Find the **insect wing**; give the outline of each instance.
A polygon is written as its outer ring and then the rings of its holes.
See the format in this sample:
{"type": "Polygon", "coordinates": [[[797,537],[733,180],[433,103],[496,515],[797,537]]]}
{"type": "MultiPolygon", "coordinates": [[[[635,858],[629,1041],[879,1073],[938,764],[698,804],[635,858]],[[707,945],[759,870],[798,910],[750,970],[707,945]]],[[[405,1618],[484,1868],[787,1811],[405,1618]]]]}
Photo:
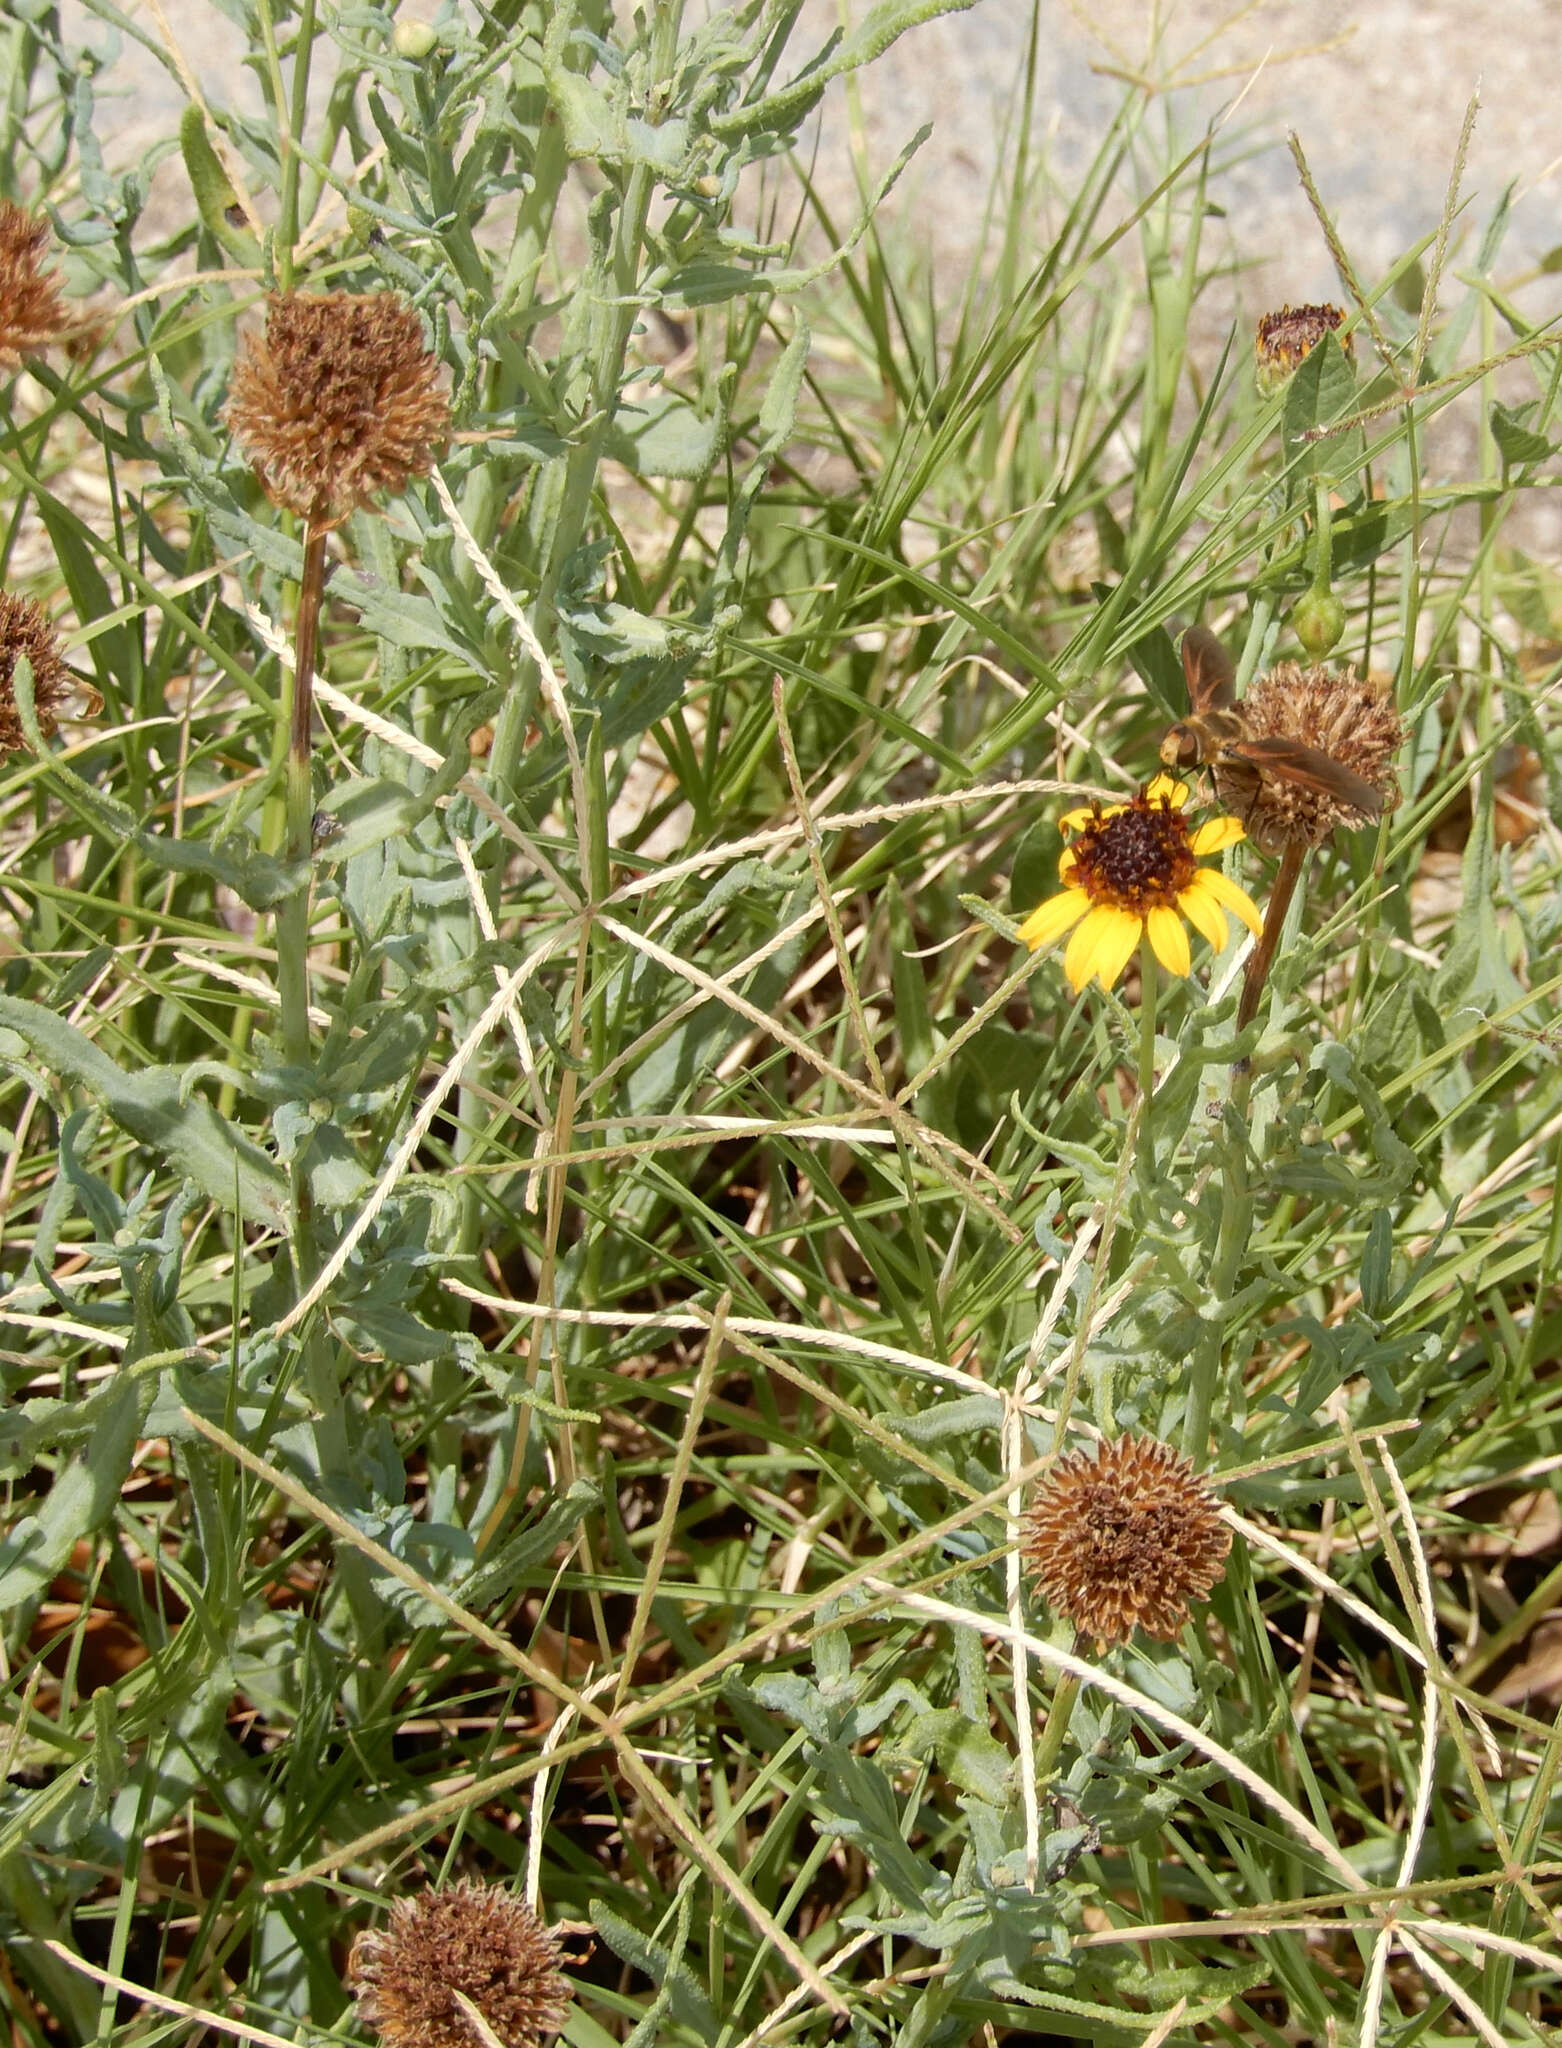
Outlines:
{"type": "Polygon", "coordinates": [[[1184,634],[1181,644],[1181,655],[1192,708],[1196,714],[1229,707],[1235,702],[1235,667],[1228,652],[1218,638],[1207,628],[1193,624],[1184,634]]]}
{"type": "Polygon", "coordinates": [[[1380,816],[1384,806],[1384,795],[1378,788],[1333,759],[1329,754],[1303,743],[1279,737],[1241,739],[1231,743],[1225,751],[1281,779],[1328,796],[1372,818],[1380,816]]]}

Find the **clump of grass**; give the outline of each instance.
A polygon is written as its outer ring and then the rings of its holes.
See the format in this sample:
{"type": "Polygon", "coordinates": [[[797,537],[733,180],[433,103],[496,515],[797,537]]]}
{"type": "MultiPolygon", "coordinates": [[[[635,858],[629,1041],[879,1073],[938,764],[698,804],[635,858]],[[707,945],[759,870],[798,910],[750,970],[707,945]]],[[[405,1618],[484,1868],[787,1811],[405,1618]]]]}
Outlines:
{"type": "Polygon", "coordinates": [[[1546,281],[1501,274],[1506,201],[1452,271],[1462,141],[1443,225],[1381,278],[1362,280],[1315,196],[1345,305],[1257,391],[1247,307],[1221,353],[1197,345],[1223,182],[1245,139],[1152,151],[1136,83],[1075,186],[1014,150],[953,314],[935,315],[914,240],[874,212],[900,165],[874,166],[861,219],[830,221],[792,153],[825,85],[933,9],[909,3],[812,52],[748,9],[606,22],[502,7],[413,27],[371,14],[324,18],[253,15],[262,113],[192,105],[178,131],[188,204],[166,232],[141,218],[142,180],[106,181],[87,93],[57,94],[53,17],[13,23],[4,117],[42,276],[118,309],[112,348],[8,386],[6,581],[91,672],[102,715],[69,720],[42,649],[15,665],[23,737],[0,791],[3,903],[6,1754],[0,1905],[18,2038],[101,2039],[152,2007],[292,2035],[405,2019],[455,2038],[961,2041],[1046,2028],[1109,2042],[1541,2037],[1555,2020],[1552,1423],[1561,1233],[1552,685],[1562,580],[1512,543],[1515,517],[1555,479],[1557,334],[1546,281]],[[1151,778],[1187,706],[1178,635],[1193,620],[1232,647],[1234,706],[1351,668],[1382,713],[1373,763],[1245,712],[1171,793],[1151,778]],[[390,1934],[465,1902],[504,1939],[442,1988],[430,1946],[390,1968],[390,1934]],[[1300,745],[1371,785],[1326,825],[1295,796],[1300,745]],[[1475,473],[1433,474],[1428,430],[1479,406],[1475,473]],[[812,207],[830,259],[813,267],[772,224],[812,207]],[[1174,863],[1124,874],[1117,820],[1174,863]],[[1021,1563],[1045,1539],[1067,1550],[1038,1599],[1021,1563]],[[1081,954],[1029,951],[1105,908],[1081,954]],[[384,384],[343,386],[365,335],[384,384]],[[358,1940],[357,2014],[338,1966],[358,1940]]]}

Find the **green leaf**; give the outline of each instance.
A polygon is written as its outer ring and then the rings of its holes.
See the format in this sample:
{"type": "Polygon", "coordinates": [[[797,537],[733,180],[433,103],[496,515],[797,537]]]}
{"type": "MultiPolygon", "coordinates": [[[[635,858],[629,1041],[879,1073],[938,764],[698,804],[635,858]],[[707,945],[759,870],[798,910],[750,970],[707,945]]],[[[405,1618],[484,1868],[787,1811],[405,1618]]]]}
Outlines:
{"type": "Polygon", "coordinates": [[[689,1971],[670,1950],[614,1914],[599,1898],[590,1903],[590,1920],[604,1942],[620,1960],[641,1973],[666,1994],[674,2016],[701,2040],[714,2041],[721,2030],[711,2006],[689,1971]]]}
{"type": "Polygon", "coordinates": [[[757,101],[745,101],[712,121],[713,131],[721,138],[748,136],[767,128],[790,134],[818,102],[832,78],[871,62],[910,28],[949,12],[965,11],[975,0],[878,0],[852,32],[841,38],[830,52],[815,59],[792,83],[757,101]]]}
{"type": "Polygon", "coordinates": [[[131,844],[144,859],[165,873],[199,876],[232,890],[252,910],[266,910],[298,890],[308,878],[303,865],[281,862],[237,840],[238,852],[219,849],[202,841],[168,838],[142,826],[129,809],[76,774],[59,756],[44,752],[40,757],[44,770],[79,818],[103,838],[118,846],[131,844]]]}
{"type": "Polygon", "coordinates": [[[574,633],[590,641],[594,655],[612,665],[688,651],[686,646],[676,646],[674,635],[687,644],[687,628],[679,633],[670,620],[649,617],[615,601],[567,607],[561,599],[559,613],[574,633]]]}
{"type": "Polygon", "coordinates": [[[1536,409],[1536,400],[1511,408],[1494,401],[1490,408],[1489,423],[1493,438],[1506,466],[1519,466],[1544,461],[1552,452],[1553,445],[1547,437],[1529,428],[1525,422],[1536,409]]]}
{"type": "Polygon", "coordinates": [[[483,1562],[461,1586],[458,1594],[463,1605],[478,1614],[513,1596],[525,1576],[557,1555],[561,1547],[570,1543],[583,1520],[601,1507],[601,1488],[593,1481],[578,1478],[527,1527],[519,1531],[483,1562]]]}
{"type": "Polygon", "coordinates": [[[331,597],[356,609],[362,624],[393,647],[409,651],[432,649],[450,653],[469,666],[474,664],[474,649],[447,625],[438,608],[430,599],[386,585],[345,568],[331,578],[331,597]]]}
{"type": "Polygon", "coordinates": [[[606,453],[639,476],[697,480],[707,473],[725,444],[727,422],[724,408],[706,420],[687,401],[670,393],[658,393],[644,403],[629,401],[620,404],[607,435],[606,453]]]}
{"type": "Polygon", "coordinates": [[[77,1541],[99,1529],[114,1510],[131,1466],[142,1419],[155,1389],[155,1378],[126,1372],[113,1383],[112,1398],[103,1404],[94,1430],[83,1452],[56,1474],[36,1513],[23,1514],[0,1540],[0,1604],[9,1609],[43,1590],[67,1562],[77,1541]]]}
{"type": "Polygon", "coordinates": [[[261,248],[254,234],[233,222],[229,212],[237,205],[238,195],[208,137],[202,107],[193,100],[186,105],[180,123],[180,144],[190,185],[203,223],[224,250],[242,267],[255,267],[261,262],[261,248]]]}
{"type": "Polygon", "coordinates": [[[1355,409],[1357,393],[1356,373],[1335,335],[1330,332],[1309,353],[1287,384],[1282,413],[1282,437],[1289,470],[1293,476],[1313,475],[1347,478],[1360,469],[1362,445],[1360,430],[1314,441],[1308,436],[1345,418],[1355,409]]]}
{"type": "Polygon", "coordinates": [[[225,1212],[235,1204],[244,1220],[267,1229],[284,1229],[289,1214],[286,1177],[265,1152],[200,1098],[181,1099],[182,1069],[152,1065],[128,1075],[82,1031],[41,1006],[25,1000],[0,996],[0,1026],[18,1034],[47,1069],[63,1080],[87,1089],[121,1128],[163,1160],[172,1171],[191,1180],[225,1212]]]}
{"type": "Polygon", "coordinates": [[[654,124],[628,111],[627,88],[617,81],[611,96],[578,71],[544,58],[546,88],[563,125],[567,153],[574,159],[593,159],[612,166],[640,165],[659,173],[667,182],[679,182],[685,176],[691,135],[687,121],[678,117],[654,124]]]}
{"type": "Polygon", "coordinates": [[[322,864],[333,864],[364,852],[390,838],[405,835],[421,822],[432,807],[433,797],[429,792],[415,792],[402,783],[386,778],[355,778],[329,793],[327,814],[335,828],[321,846],[319,857],[322,864]]]}
{"type": "Polygon", "coordinates": [[[1389,1209],[1379,1207],[1372,1212],[1362,1257],[1360,1287],[1363,1310],[1374,1318],[1380,1317],[1388,1307],[1393,1253],[1393,1220],[1389,1209]]]}

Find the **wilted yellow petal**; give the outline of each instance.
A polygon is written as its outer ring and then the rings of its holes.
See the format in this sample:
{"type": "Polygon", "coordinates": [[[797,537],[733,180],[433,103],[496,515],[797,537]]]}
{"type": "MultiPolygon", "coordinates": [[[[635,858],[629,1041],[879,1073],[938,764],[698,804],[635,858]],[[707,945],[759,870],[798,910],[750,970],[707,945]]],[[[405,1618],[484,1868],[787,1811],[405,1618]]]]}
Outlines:
{"type": "Polygon", "coordinates": [[[1186,929],[1176,910],[1163,905],[1150,908],[1145,921],[1152,948],[1156,957],[1167,971],[1175,975],[1186,976],[1191,972],[1191,958],[1186,929]]]}
{"type": "Polygon", "coordinates": [[[1225,915],[1211,894],[1201,889],[1197,880],[1178,895],[1178,907],[1216,952],[1223,950],[1227,942],[1228,928],[1225,915]]]}
{"type": "Polygon", "coordinates": [[[1077,994],[1093,976],[1099,978],[1103,987],[1111,989],[1135,950],[1143,927],[1143,919],[1118,907],[1103,904],[1095,906],[1071,939],[1065,958],[1065,973],[1077,994]]]}
{"type": "Polygon", "coordinates": [[[1261,931],[1262,920],[1255,903],[1245,891],[1217,869],[1203,869],[1184,895],[1195,889],[1202,889],[1221,905],[1244,922],[1256,937],[1261,931]]]}
{"type": "Polygon", "coordinates": [[[1095,807],[1088,805],[1069,810],[1059,817],[1058,826],[1060,833],[1067,834],[1081,831],[1096,816],[1095,807]]]}
{"type": "Polygon", "coordinates": [[[1244,839],[1246,835],[1242,822],[1234,817],[1227,816],[1208,820],[1198,826],[1192,834],[1191,843],[1193,853],[1198,857],[1220,852],[1244,839]]]}
{"type": "Polygon", "coordinates": [[[1019,937],[1033,951],[1049,945],[1080,921],[1090,907],[1090,899],[1083,889],[1071,889],[1047,900],[1028,916],[1019,929],[1019,937]]]}

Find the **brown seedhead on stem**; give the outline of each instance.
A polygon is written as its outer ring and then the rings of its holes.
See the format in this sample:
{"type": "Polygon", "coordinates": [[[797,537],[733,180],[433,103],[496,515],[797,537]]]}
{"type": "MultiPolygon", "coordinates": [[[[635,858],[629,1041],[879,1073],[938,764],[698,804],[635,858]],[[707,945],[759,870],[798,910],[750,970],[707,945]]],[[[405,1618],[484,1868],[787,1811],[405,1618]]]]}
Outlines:
{"type": "Polygon", "coordinates": [[[1096,1448],[1067,1454],[1054,1465],[1031,1511],[1024,1534],[1024,1554],[1048,1603],[1103,1646],[1126,1643],[1136,1627],[1161,1640],[1173,1640],[1189,1617],[1191,1602],[1204,1599],[1222,1575],[1231,1540],[1209,1492],[1180,1453],[1160,1440],[1123,1435],[1096,1448]]]}
{"type": "Polygon", "coordinates": [[[1249,740],[1293,742],[1314,749],[1348,777],[1360,779],[1363,809],[1326,785],[1266,775],[1242,791],[1221,790],[1242,819],[1253,842],[1265,853],[1279,855],[1292,845],[1319,846],[1337,827],[1356,828],[1371,821],[1377,810],[1393,809],[1400,797],[1394,759],[1403,740],[1403,726],[1388,692],[1348,668],[1341,670],[1282,662],[1252,685],[1241,702],[1249,740]],[[1382,800],[1370,808],[1370,792],[1382,800]]]}
{"type": "Polygon", "coordinates": [[[25,357],[36,356],[49,345],[70,340],[79,332],[62,303],[58,274],[44,268],[43,256],[50,237],[49,222],[8,201],[0,201],[0,366],[16,368],[25,357]]]}
{"type": "Polygon", "coordinates": [[[40,732],[49,737],[56,731],[58,708],[74,693],[75,682],[61,655],[59,639],[40,605],[31,600],[0,591],[0,751],[16,751],[27,744],[15,698],[15,675],[18,658],[25,656],[32,670],[34,702],[40,732]]]}
{"type": "Polygon", "coordinates": [[[351,512],[383,493],[401,493],[413,476],[427,473],[449,434],[450,414],[436,359],[426,346],[417,312],[397,294],[289,293],[271,297],[263,338],[249,336],[235,365],[224,417],[274,502],[323,528],[340,524],[351,512]]]}
{"type": "Polygon", "coordinates": [[[504,2048],[530,2048],[563,2025],[572,1993],[560,1970],[557,1940],[522,1900],[500,1887],[466,1880],[395,1902],[384,1928],[359,1934],[351,1952],[347,1976],[361,2016],[389,2048],[479,2048],[478,2037],[456,1994],[467,1997],[504,2048]]]}

